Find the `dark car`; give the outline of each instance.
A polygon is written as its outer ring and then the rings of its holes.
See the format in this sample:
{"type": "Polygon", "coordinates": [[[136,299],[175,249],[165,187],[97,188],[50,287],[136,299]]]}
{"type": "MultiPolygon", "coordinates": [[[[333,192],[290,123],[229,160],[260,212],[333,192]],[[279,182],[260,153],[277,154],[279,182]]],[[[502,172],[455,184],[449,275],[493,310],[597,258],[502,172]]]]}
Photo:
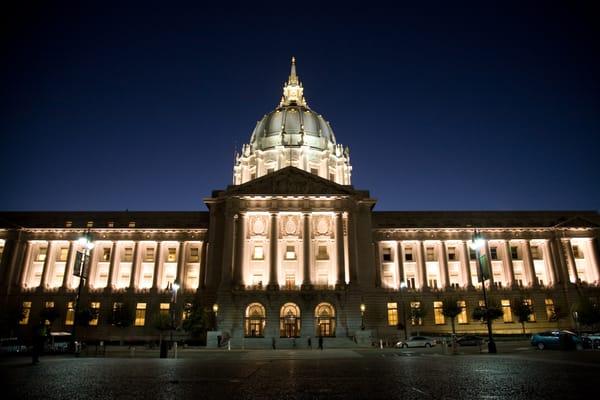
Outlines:
{"type": "Polygon", "coordinates": [[[599,333],[596,333],[592,334],[585,334],[580,337],[582,341],[583,347],[586,348],[599,349],[600,347],[600,335],[599,333]]]}
{"type": "Polygon", "coordinates": [[[575,350],[579,350],[583,349],[583,342],[576,334],[570,331],[563,330],[561,331],[547,331],[534,334],[531,338],[531,345],[538,348],[539,350],[550,349],[575,350]]]}
{"type": "Polygon", "coordinates": [[[470,335],[466,335],[457,339],[456,342],[461,346],[478,346],[483,344],[484,343],[484,339],[478,336],[470,335]]]}

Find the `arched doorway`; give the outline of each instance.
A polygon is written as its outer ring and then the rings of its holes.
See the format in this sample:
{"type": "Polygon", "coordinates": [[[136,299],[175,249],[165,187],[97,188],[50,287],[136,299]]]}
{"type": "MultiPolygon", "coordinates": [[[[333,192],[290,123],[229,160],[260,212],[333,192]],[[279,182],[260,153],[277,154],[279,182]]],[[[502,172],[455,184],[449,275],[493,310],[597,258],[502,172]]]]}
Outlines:
{"type": "Polygon", "coordinates": [[[333,306],[329,303],[320,303],[315,310],[315,318],[316,336],[331,337],[335,336],[335,310],[333,306]]]}
{"type": "Polygon", "coordinates": [[[287,303],[282,306],[280,314],[280,336],[289,338],[298,337],[300,336],[300,309],[296,304],[292,303],[287,303]]]}
{"type": "Polygon", "coordinates": [[[259,303],[252,303],[246,308],[245,317],[245,337],[263,337],[263,335],[265,324],[265,316],[266,318],[265,308],[259,303]]]}

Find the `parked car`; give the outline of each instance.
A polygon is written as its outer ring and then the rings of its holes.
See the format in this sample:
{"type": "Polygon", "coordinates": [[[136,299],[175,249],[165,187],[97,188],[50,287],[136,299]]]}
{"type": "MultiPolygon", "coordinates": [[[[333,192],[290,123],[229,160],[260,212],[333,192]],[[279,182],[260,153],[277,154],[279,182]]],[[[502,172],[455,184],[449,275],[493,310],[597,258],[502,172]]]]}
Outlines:
{"type": "Polygon", "coordinates": [[[433,338],[422,336],[413,336],[406,340],[402,341],[398,341],[394,346],[400,348],[419,347],[430,347],[435,346],[436,342],[433,338]]]}
{"type": "Polygon", "coordinates": [[[457,339],[456,342],[461,346],[479,346],[483,344],[484,343],[484,339],[478,336],[470,335],[466,335],[457,339]]]}
{"type": "Polygon", "coordinates": [[[593,334],[585,334],[581,336],[582,343],[584,348],[600,349],[600,333],[595,333],[593,334]]]}
{"type": "Polygon", "coordinates": [[[583,342],[575,333],[565,330],[560,331],[547,331],[534,334],[531,338],[531,345],[538,348],[540,350],[548,349],[579,350],[583,349],[583,342]]]}
{"type": "Polygon", "coordinates": [[[19,354],[26,353],[28,349],[26,345],[19,339],[15,337],[11,338],[0,338],[0,354],[4,355],[15,354],[19,354]]]}

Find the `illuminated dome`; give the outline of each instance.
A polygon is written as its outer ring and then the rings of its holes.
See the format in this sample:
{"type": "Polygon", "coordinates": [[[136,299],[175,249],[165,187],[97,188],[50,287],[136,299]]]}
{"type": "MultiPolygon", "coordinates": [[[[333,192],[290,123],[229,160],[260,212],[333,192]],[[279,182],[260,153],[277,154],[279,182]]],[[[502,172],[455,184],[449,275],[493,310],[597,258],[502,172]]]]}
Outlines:
{"type": "Polygon", "coordinates": [[[350,185],[351,167],[349,161],[349,150],[336,143],[335,135],[329,123],[319,114],[309,108],[303,93],[303,87],[296,73],[295,59],[293,57],[290,75],[284,86],[282,99],[278,107],[258,121],[248,144],[243,145],[241,154],[237,154],[234,169],[234,184],[241,184],[287,166],[294,166],[344,185],[350,185]]]}

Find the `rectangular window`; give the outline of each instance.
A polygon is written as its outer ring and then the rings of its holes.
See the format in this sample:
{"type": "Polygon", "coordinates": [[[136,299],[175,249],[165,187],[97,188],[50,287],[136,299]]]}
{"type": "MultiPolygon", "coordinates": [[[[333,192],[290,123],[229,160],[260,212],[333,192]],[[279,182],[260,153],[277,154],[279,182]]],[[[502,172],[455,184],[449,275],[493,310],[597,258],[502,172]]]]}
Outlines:
{"type": "Polygon", "coordinates": [[[325,286],[328,285],[328,275],[323,273],[319,273],[317,277],[317,284],[321,286],[325,286]]]}
{"type": "Polygon", "coordinates": [[[253,285],[254,285],[260,288],[262,287],[263,277],[263,275],[261,274],[254,274],[253,277],[253,285]]]}
{"type": "Polygon", "coordinates": [[[490,255],[492,260],[498,260],[498,254],[497,247],[490,247],[490,255]]]}
{"type": "Polygon", "coordinates": [[[62,262],[66,262],[67,260],[68,253],[68,249],[67,247],[63,247],[61,248],[60,248],[57,261],[62,262]]]}
{"type": "Polygon", "coordinates": [[[153,262],[155,257],[155,248],[151,247],[149,247],[145,249],[144,262],[153,262]]]}
{"type": "Polygon", "coordinates": [[[256,173],[253,171],[250,175],[250,180],[254,180],[256,177],[256,173]]]}
{"type": "Polygon", "coordinates": [[[426,250],[426,261],[435,261],[434,248],[432,247],[427,247],[426,250]]]}
{"type": "Polygon", "coordinates": [[[285,285],[287,289],[293,289],[295,286],[296,285],[295,276],[294,274],[286,274],[285,277],[285,285]]]}
{"type": "Polygon", "coordinates": [[[170,303],[160,303],[160,314],[164,316],[168,316],[169,315],[170,307],[170,303]]]}
{"type": "Polygon", "coordinates": [[[135,228],[136,224],[136,222],[135,221],[131,221],[128,223],[128,227],[131,228],[135,228]]]}
{"type": "Polygon", "coordinates": [[[175,262],[176,260],[176,248],[168,248],[168,251],[167,262],[175,262]]]}
{"type": "Polygon", "coordinates": [[[255,246],[253,250],[252,259],[255,260],[264,260],[264,250],[262,246],[255,246]]]}
{"type": "Polygon", "coordinates": [[[518,247],[516,246],[512,246],[510,247],[511,253],[511,258],[514,260],[518,260],[518,247]]]}
{"type": "Polygon", "coordinates": [[[531,246],[531,250],[532,258],[535,259],[541,259],[540,251],[538,246],[531,246]]]}
{"type": "Polygon", "coordinates": [[[467,310],[466,305],[466,301],[457,301],[457,306],[461,307],[461,311],[459,315],[457,316],[457,320],[459,324],[467,324],[468,322],[467,310]]]}
{"type": "Polygon", "coordinates": [[[91,228],[93,227],[94,223],[93,221],[88,221],[86,225],[86,227],[91,228]]]}
{"type": "Polygon", "coordinates": [[[133,248],[129,247],[125,247],[127,248],[124,248],[123,259],[124,262],[132,262],[133,260],[133,248]]]}
{"type": "Polygon", "coordinates": [[[319,245],[318,248],[317,256],[317,260],[329,260],[329,254],[328,256],[327,246],[323,245],[319,245]]]}
{"type": "Polygon", "coordinates": [[[415,301],[410,303],[411,311],[411,325],[415,326],[416,325],[422,325],[422,318],[418,316],[420,313],[421,304],[419,301],[415,301]]]}
{"type": "Polygon", "coordinates": [[[292,246],[287,245],[289,246],[286,246],[285,259],[288,260],[295,260],[296,258],[295,246],[291,245],[292,246]]]}
{"type": "Polygon", "coordinates": [[[387,303],[388,324],[390,326],[397,326],[398,324],[398,310],[397,303],[395,302],[390,302],[392,303],[387,303]]]}
{"type": "Polygon", "coordinates": [[[382,253],[384,262],[391,262],[393,261],[392,256],[392,249],[390,248],[383,248],[382,253]]]}
{"type": "Polygon", "coordinates": [[[36,260],[37,261],[45,261],[47,254],[48,248],[46,247],[40,247],[38,253],[36,260]]]}
{"type": "Polygon", "coordinates": [[[435,324],[440,325],[445,323],[445,318],[443,314],[442,308],[443,306],[443,302],[439,301],[434,301],[433,306],[434,304],[434,316],[435,324]]]}
{"type": "Polygon", "coordinates": [[[267,168],[267,174],[270,174],[274,172],[274,168],[267,168]]]}
{"type": "Polygon", "coordinates": [[[413,248],[409,247],[405,249],[404,248],[405,257],[405,261],[412,262],[413,260],[413,256],[412,249],[413,248]]]}
{"type": "Polygon", "coordinates": [[[144,326],[145,324],[146,307],[146,303],[137,303],[136,308],[134,325],[137,326],[144,326]]]}
{"type": "Polygon", "coordinates": [[[334,181],[335,181],[335,174],[331,173],[329,175],[329,180],[334,181]]]}
{"type": "Polygon", "coordinates": [[[536,320],[535,314],[533,306],[533,303],[531,299],[526,299],[522,302],[525,304],[530,306],[532,312],[529,316],[528,318],[528,322],[535,322],[536,320]]]}
{"type": "Polygon", "coordinates": [[[91,302],[90,305],[90,307],[94,313],[95,314],[95,318],[90,321],[89,324],[91,326],[96,326],[98,325],[99,315],[100,306],[100,302],[91,302]]]}
{"type": "Polygon", "coordinates": [[[505,300],[501,300],[501,306],[503,313],[503,320],[505,323],[509,323],[513,322],[512,313],[510,302],[510,300],[506,299],[505,300]]]}
{"type": "Polygon", "coordinates": [[[454,247],[448,247],[447,252],[449,261],[453,261],[457,260],[456,252],[456,248],[454,247]]]}
{"type": "Polygon", "coordinates": [[[434,278],[430,278],[428,281],[429,287],[432,288],[437,289],[438,287],[437,283],[437,279],[434,278]]]}
{"type": "Polygon", "coordinates": [[[23,312],[22,317],[22,318],[19,322],[20,325],[26,325],[28,324],[31,310],[32,304],[30,301],[26,301],[22,303],[23,312]]]}
{"type": "Polygon", "coordinates": [[[545,299],[545,303],[547,316],[548,321],[553,321],[555,318],[555,308],[554,304],[553,299],[545,299]]]}
{"type": "Polygon", "coordinates": [[[195,247],[191,247],[193,248],[190,248],[190,257],[189,261],[192,262],[198,262],[199,260],[199,248],[195,247]]]}
{"type": "Polygon", "coordinates": [[[477,255],[475,250],[469,247],[469,259],[471,260],[475,260],[477,255]]]}
{"type": "Polygon", "coordinates": [[[67,305],[67,310],[65,320],[65,325],[70,326],[74,325],[74,319],[75,315],[74,304],[73,302],[68,302],[67,305]]]}
{"type": "Polygon", "coordinates": [[[317,175],[318,175],[318,171],[319,172],[317,168],[311,168],[310,171],[312,174],[317,175]]]}
{"type": "Polygon", "coordinates": [[[574,245],[572,246],[573,254],[574,258],[581,259],[583,258],[583,255],[579,246],[578,245],[574,245]]]}
{"type": "Polygon", "coordinates": [[[101,260],[105,262],[106,262],[110,261],[111,249],[107,247],[102,249],[102,253],[101,260]]]}

